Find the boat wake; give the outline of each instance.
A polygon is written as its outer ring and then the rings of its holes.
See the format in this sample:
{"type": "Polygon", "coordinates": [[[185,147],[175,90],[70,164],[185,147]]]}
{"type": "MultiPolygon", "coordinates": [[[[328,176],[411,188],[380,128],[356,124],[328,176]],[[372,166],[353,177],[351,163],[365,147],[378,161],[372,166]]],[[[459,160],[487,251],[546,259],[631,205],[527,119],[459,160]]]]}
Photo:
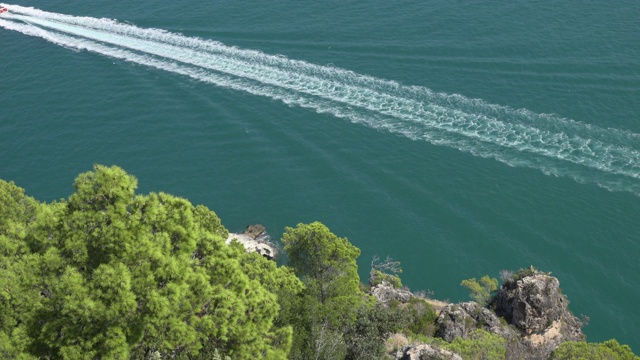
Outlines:
{"type": "Polygon", "coordinates": [[[306,62],[233,47],[214,41],[180,35],[157,29],[146,29],[108,19],[70,16],[21,6],[0,4],[10,10],[0,15],[0,27],[43,39],[71,49],[84,50],[190,77],[196,80],[277,100],[289,105],[303,107],[413,139],[450,147],[478,156],[495,159],[512,166],[535,168],[549,175],[570,177],[581,183],[593,183],[613,191],[628,191],[640,196],[640,134],[614,129],[607,129],[548,114],[540,114],[487,103],[481,100],[434,92],[425,87],[408,86],[334,67],[314,65],[306,62]]]}

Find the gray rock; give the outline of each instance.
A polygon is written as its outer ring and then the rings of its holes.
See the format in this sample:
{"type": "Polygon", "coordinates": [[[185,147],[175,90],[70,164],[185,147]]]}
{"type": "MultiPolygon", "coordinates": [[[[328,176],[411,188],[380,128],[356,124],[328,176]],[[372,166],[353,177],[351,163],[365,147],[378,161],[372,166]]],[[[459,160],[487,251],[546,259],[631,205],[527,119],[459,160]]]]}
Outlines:
{"type": "Polygon", "coordinates": [[[410,291],[401,289],[396,289],[391,284],[386,281],[382,281],[381,283],[377,285],[372,287],[370,291],[371,295],[375,297],[377,301],[387,306],[392,300],[396,300],[402,303],[406,303],[410,300],[413,295],[410,291]]]}
{"type": "Polygon", "coordinates": [[[432,345],[426,344],[419,344],[421,345],[409,346],[403,348],[401,352],[400,357],[396,357],[396,359],[405,360],[462,360],[461,356],[453,352],[443,349],[437,347],[432,345]]]}
{"type": "Polygon", "coordinates": [[[266,230],[264,226],[260,224],[254,224],[256,225],[251,225],[247,226],[247,227],[243,233],[243,234],[247,235],[252,238],[252,239],[257,240],[264,234],[266,230]]]}
{"type": "Polygon", "coordinates": [[[456,337],[467,338],[470,333],[477,329],[482,329],[495,334],[498,334],[506,338],[510,338],[512,333],[506,324],[502,323],[495,313],[476,302],[467,302],[456,304],[449,304],[442,309],[436,321],[438,328],[436,336],[441,338],[450,343],[456,337]]]}
{"type": "Polygon", "coordinates": [[[568,300],[560,291],[558,279],[545,273],[537,272],[535,274],[516,279],[507,280],[501,287],[494,301],[496,313],[512,324],[526,335],[541,333],[551,326],[556,320],[566,323],[570,334],[581,335],[580,322],[568,309],[568,300]]]}
{"type": "Polygon", "coordinates": [[[560,343],[567,341],[580,341],[585,339],[581,329],[583,324],[574,316],[568,308],[569,302],[560,290],[558,279],[550,275],[531,268],[525,274],[507,280],[503,283],[492,303],[498,316],[502,316],[522,334],[521,343],[528,354],[532,355],[528,358],[547,358],[560,343]]]}
{"type": "Polygon", "coordinates": [[[585,340],[581,329],[582,323],[569,311],[567,298],[560,291],[558,278],[531,268],[520,272],[504,282],[490,305],[495,312],[474,302],[447,305],[443,308],[436,321],[438,328],[436,335],[449,342],[457,337],[468,338],[471,332],[477,329],[482,329],[501,336],[507,340],[507,359],[547,359],[561,342],[585,340]]]}

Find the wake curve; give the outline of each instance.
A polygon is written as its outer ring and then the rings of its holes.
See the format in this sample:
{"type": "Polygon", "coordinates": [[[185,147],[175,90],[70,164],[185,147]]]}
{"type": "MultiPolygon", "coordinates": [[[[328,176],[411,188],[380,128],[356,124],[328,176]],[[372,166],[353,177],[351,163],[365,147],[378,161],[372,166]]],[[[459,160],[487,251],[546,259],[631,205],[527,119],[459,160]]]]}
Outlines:
{"type": "Polygon", "coordinates": [[[309,108],[372,127],[400,134],[409,138],[451,147],[482,157],[490,157],[510,165],[536,168],[549,175],[568,176],[582,183],[594,183],[611,190],[628,191],[640,196],[640,135],[622,130],[606,129],[547,114],[536,114],[526,110],[518,110],[456,95],[436,93],[424,87],[404,85],[338,68],[311,64],[303,61],[227,46],[219,42],[183,36],[156,29],[144,29],[112,20],[64,15],[26,7],[6,5],[11,10],[0,17],[0,27],[37,37],[68,48],[85,50],[183,75],[219,86],[275,99],[290,105],[309,108]]]}

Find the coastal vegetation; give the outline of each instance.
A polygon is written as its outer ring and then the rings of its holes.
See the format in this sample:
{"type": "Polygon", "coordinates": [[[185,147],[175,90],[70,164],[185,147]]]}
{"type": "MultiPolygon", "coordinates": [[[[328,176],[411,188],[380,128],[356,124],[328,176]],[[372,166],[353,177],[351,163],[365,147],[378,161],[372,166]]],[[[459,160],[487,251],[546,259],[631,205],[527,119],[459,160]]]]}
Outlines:
{"type": "Polygon", "coordinates": [[[638,359],[629,347],[614,340],[596,344],[573,340],[583,338],[578,321],[567,311],[556,279],[531,267],[505,277],[497,295],[498,281],[487,276],[462,281],[477,302],[450,304],[436,312],[436,302],[402,288],[400,264],[392,259],[373,258],[368,285],[361,282],[356,261],[361,251],[346,238],[337,236],[319,221],[286,228],[281,240],[288,262],[283,266],[256,253],[247,252],[239,242],[224,243],[229,233],[213,210],[165,193],[136,194],[137,180],[120,168],[96,165],[92,171],[78,175],[70,198],[44,204],[28,196],[14,183],[0,180],[0,358],[7,359],[365,359],[403,358],[410,354],[435,354],[428,358],[477,359],[536,358],[535,348],[543,341],[545,356],[555,359],[638,359]],[[535,292],[538,287],[549,299],[540,312],[548,317],[521,319],[521,315],[504,304],[517,304],[522,287],[535,292]],[[534,337],[555,330],[575,333],[555,337],[549,343],[534,337]]]}
{"type": "Polygon", "coordinates": [[[486,305],[491,298],[492,293],[498,289],[498,280],[494,278],[490,278],[487,274],[477,281],[475,278],[468,279],[461,282],[461,285],[468,288],[471,292],[471,297],[477,302],[481,304],[486,305]]]}

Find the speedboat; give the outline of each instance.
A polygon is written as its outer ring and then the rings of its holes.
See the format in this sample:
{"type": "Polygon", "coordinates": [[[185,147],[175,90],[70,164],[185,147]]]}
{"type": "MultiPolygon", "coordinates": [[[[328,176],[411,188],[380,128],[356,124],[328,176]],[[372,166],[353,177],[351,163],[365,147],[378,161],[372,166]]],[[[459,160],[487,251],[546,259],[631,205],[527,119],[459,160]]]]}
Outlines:
{"type": "Polygon", "coordinates": [[[4,7],[0,7],[0,14],[7,12],[8,12],[8,9],[4,7]]]}

